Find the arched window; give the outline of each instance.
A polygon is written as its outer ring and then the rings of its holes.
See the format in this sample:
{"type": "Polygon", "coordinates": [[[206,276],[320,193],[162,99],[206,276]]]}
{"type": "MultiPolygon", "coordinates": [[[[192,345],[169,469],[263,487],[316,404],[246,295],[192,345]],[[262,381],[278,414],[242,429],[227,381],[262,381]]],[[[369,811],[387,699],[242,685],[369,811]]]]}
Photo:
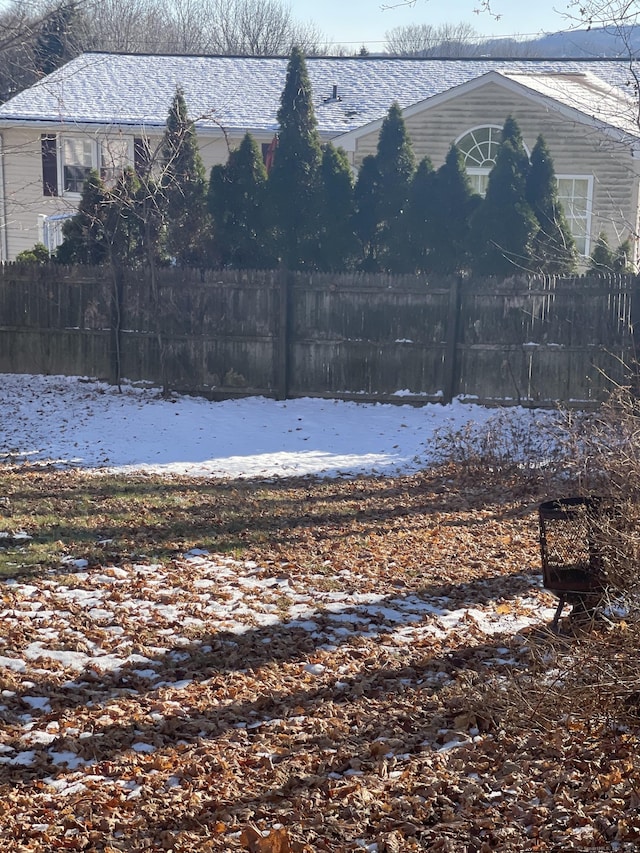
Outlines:
{"type": "Polygon", "coordinates": [[[464,134],[454,142],[463,155],[465,168],[471,180],[473,191],[483,196],[486,192],[489,174],[495,163],[497,153],[501,142],[502,134],[502,127],[489,125],[475,128],[464,134]]]}

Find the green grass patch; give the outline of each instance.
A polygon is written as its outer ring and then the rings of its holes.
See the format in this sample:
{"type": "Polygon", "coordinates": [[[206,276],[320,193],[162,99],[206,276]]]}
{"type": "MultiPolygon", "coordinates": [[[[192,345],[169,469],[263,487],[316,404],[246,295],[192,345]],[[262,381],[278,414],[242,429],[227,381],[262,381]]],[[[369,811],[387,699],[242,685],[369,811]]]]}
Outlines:
{"type": "Polygon", "coordinates": [[[234,486],[232,493],[226,483],[178,480],[152,477],[96,477],[77,472],[5,472],[0,475],[0,554],[0,576],[13,576],[60,568],[64,557],[87,560],[89,565],[117,564],[128,561],[151,559],[162,562],[194,547],[244,554],[248,543],[257,542],[268,532],[247,522],[255,513],[255,500],[249,487],[234,486]]]}
{"type": "MultiPolygon", "coordinates": [[[[255,551],[307,536],[317,525],[344,528],[362,513],[362,503],[353,485],[292,480],[264,483],[141,476],[96,476],[77,471],[19,471],[7,469],[0,472],[0,576],[13,577],[54,570],[64,570],[64,558],[86,560],[89,565],[115,565],[133,561],[165,562],[195,547],[240,558],[249,556],[255,551]]],[[[323,560],[312,549],[305,552],[305,560],[321,569],[323,560]]]]}

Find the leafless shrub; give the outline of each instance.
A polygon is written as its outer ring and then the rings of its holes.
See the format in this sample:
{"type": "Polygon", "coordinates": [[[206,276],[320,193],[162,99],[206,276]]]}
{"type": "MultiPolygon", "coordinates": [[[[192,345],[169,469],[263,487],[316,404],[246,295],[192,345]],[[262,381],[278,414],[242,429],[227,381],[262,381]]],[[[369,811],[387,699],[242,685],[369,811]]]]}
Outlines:
{"type": "Polygon", "coordinates": [[[591,523],[592,548],[600,561],[609,592],[617,596],[635,597],[640,584],[640,405],[629,388],[617,388],[597,412],[579,418],[568,428],[565,452],[558,457],[563,460],[555,481],[565,494],[588,495],[597,497],[599,508],[591,523]]]}
{"type": "Polygon", "coordinates": [[[564,416],[556,412],[516,412],[512,410],[499,410],[486,421],[475,421],[470,409],[470,420],[460,429],[440,428],[435,434],[432,450],[437,462],[454,462],[461,473],[489,484],[501,479],[518,479],[523,482],[545,484],[550,477],[554,479],[561,468],[569,438],[564,416]]]}
{"type": "Polygon", "coordinates": [[[565,430],[568,443],[564,456],[565,478],[581,493],[591,492],[601,494],[617,501],[640,500],[640,405],[630,388],[617,388],[595,413],[577,416],[567,421],[565,430]]]}
{"type": "MultiPolygon", "coordinates": [[[[564,623],[564,637],[533,643],[531,673],[538,708],[530,708],[537,719],[567,720],[580,727],[612,727],[624,725],[637,732],[640,725],[640,672],[637,665],[640,641],[640,407],[630,388],[617,388],[595,414],[578,417],[567,431],[567,450],[561,468],[562,476],[555,479],[564,494],[595,496],[597,510],[590,521],[589,546],[603,574],[605,587],[597,607],[582,613],[578,607],[564,623]]],[[[521,694],[515,704],[522,709],[521,694]]]]}
{"type": "Polygon", "coordinates": [[[504,700],[504,718],[551,732],[610,732],[624,730],[633,739],[640,730],[640,670],[637,663],[640,652],[640,403],[629,388],[617,388],[598,410],[590,413],[558,412],[556,417],[536,420],[535,426],[515,420],[505,423],[500,417],[483,428],[469,426],[459,433],[439,436],[442,449],[473,473],[494,469],[504,476],[518,470],[530,477],[533,471],[545,472],[539,483],[548,498],[579,496],[594,498],[595,511],[589,521],[586,549],[593,554],[604,577],[604,588],[595,605],[590,597],[561,622],[559,636],[546,628],[530,636],[528,669],[509,682],[490,679],[480,692],[487,698],[504,700]]]}
{"type": "Polygon", "coordinates": [[[482,423],[472,419],[461,429],[441,429],[435,436],[434,451],[438,459],[454,463],[470,477],[493,483],[501,477],[512,485],[516,477],[530,485],[536,484],[541,493],[550,497],[595,496],[599,510],[590,517],[589,546],[597,555],[610,595],[632,598],[640,589],[640,405],[629,388],[618,388],[596,412],[579,412],[568,410],[553,412],[525,412],[515,416],[512,410],[498,410],[492,418],[482,423]]]}

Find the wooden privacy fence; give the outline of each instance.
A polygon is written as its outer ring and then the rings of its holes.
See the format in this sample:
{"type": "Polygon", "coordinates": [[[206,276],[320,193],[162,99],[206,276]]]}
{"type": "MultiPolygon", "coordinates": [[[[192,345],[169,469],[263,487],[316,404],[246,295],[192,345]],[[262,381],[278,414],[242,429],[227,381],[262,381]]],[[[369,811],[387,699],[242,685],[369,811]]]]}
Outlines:
{"type": "Polygon", "coordinates": [[[172,268],[160,270],[155,285],[141,270],[126,270],[118,277],[108,268],[12,265],[0,267],[0,372],[82,375],[112,380],[146,381],[179,391],[218,397],[257,394],[282,398],[304,396],[407,402],[446,402],[458,396],[484,403],[548,405],[560,402],[579,406],[603,400],[613,383],[628,383],[634,360],[633,326],[640,310],[640,281],[635,277],[579,277],[568,279],[518,276],[507,280],[350,274],[337,275],[278,271],[188,271],[172,268]]]}

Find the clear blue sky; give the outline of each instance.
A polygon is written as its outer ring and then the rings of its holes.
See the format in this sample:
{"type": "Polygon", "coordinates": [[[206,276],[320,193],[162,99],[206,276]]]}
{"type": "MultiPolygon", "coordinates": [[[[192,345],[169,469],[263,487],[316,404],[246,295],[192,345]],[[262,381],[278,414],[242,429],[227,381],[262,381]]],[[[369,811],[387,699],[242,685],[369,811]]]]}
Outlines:
{"type": "Polygon", "coordinates": [[[501,16],[497,20],[486,12],[476,14],[474,10],[479,6],[478,0],[417,0],[412,4],[402,3],[402,0],[288,0],[284,0],[284,5],[289,5],[296,19],[303,21],[313,21],[322,31],[329,41],[346,45],[366,43],[370,50],[382,47],[386,32],[398,26],[416,24],[468,23],[481,34],[494,35],[533,35],[571,28],[573,22],[565,16],[571,5],[570,0],[541,0],[532,3],[521,0],[492,0],[491,5],[495,14],[501,16]]]}

